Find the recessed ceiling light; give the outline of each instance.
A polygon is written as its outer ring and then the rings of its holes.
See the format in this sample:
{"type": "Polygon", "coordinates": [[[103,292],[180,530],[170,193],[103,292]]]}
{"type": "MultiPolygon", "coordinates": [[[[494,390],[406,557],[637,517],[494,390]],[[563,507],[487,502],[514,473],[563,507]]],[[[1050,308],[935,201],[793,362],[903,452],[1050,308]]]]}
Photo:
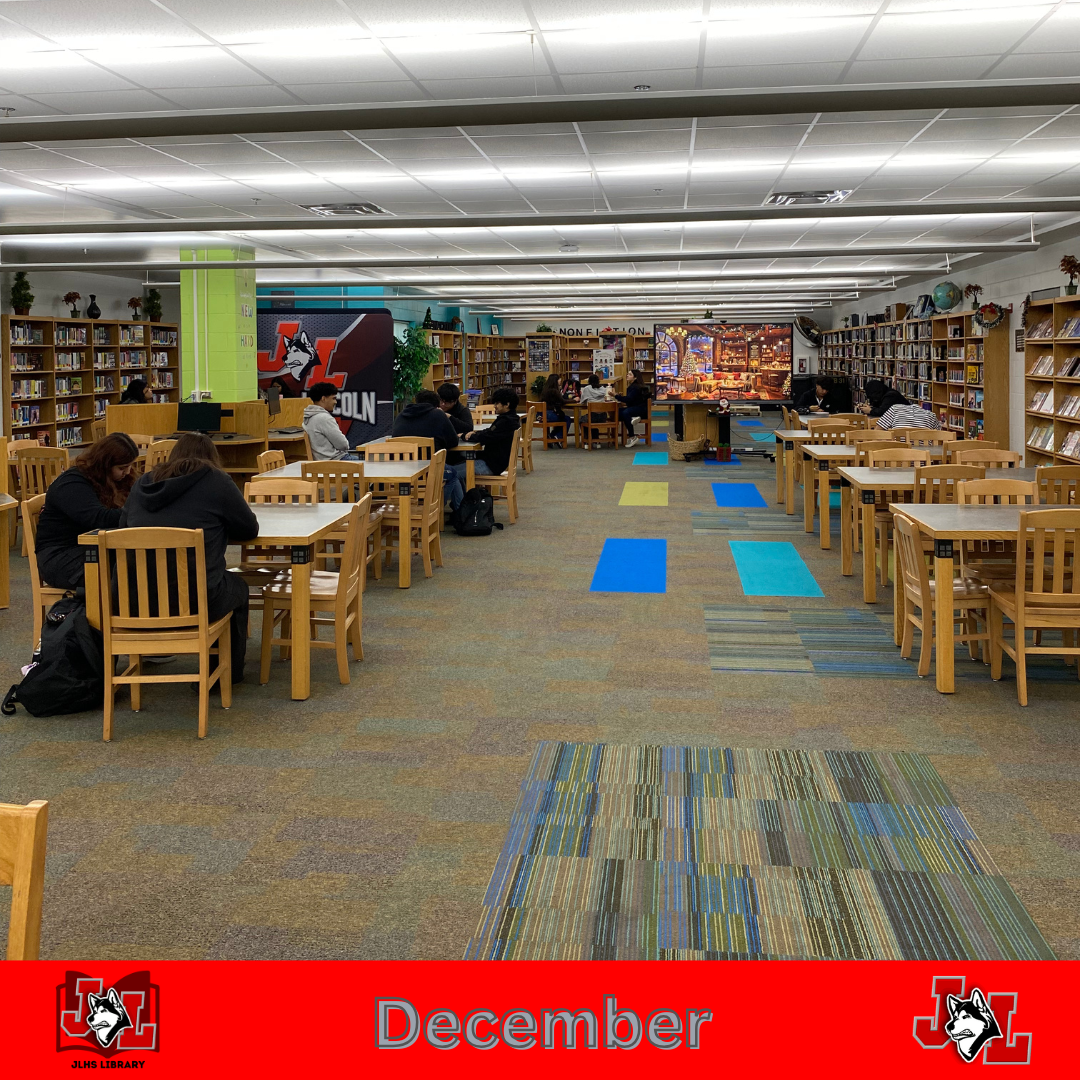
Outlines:
{"type": "Polygon", "coordinates": [[[344,216],[348,217],[387,214],[385,209],[371,202],[363,202],[359,203],[321,204],[302,205],[303,208],[321,216],[331,217],[344,216]]]}
{"type": "Polygon", "coordinates": [[[836,189],[830,190],[795,191],[789,192],[774,192],[767,196],[762,205],[767,206],[823,205],[841,203],[851,194],[851,190],[836,189]]]}
{"type": "Polygon", "coordinates": [[[647,84],[637,84],[632,88],[636,91],[643,92],[651,90],[651,85],[647,84]]]}

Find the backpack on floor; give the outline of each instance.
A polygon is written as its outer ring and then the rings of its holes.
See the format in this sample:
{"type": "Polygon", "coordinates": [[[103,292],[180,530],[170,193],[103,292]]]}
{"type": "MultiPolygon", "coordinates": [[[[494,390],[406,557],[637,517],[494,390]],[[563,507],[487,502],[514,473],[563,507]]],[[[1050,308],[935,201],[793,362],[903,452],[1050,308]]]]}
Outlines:
{"type": "Polygon", "coordinates": [[[494,521],[494,499],[485,489],[474,487],[467,492],[458,508],[451,514],[451,524],[458,534],[464,536],[486,536],[491,534],[493,528],[503,530],[503,525],[494,521]]]}
{"type": "Polygon", "coordinates": [[[100,709],[103,703],[105,679],[103,639],[101,632],[90,627],[81,589],[78,594],[66,596],[55,603],[47,613],[42,629],[40,648],[21,683],[10,688],[0,708],[3,715],[14,715],[16,704],[21,704],[32,716],[41,717],[100,709]]]}

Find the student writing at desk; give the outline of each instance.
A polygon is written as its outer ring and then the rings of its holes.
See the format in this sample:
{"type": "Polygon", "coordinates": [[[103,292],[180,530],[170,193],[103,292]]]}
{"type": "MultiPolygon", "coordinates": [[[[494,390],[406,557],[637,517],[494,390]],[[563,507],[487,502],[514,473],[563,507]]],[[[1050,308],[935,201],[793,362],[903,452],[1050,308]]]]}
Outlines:
{"type": "MultiPolygon", "coordinates": [[[[471,443],[479,443],[483,448],[474,464],[476,476],[499,475],[508,469],[514,434],[520,426],[517,410],[519,399],[514,391],[506,387],[499,387],[492,395],[492,402],[495,407],[496,419],[487,430],[469,432],[464,439],[471,443]]],[[[464,462],[454,467],[463,482],[468,468],[464,462]]]]}
{"type": "Polygon", "coordinates": [[[803,414],[821,415],[838,411],[832,397],[832,379],[827,376],[820,376],[815,379],[813,388],[804,392],[796,403],[796,412],[803,414]]]}

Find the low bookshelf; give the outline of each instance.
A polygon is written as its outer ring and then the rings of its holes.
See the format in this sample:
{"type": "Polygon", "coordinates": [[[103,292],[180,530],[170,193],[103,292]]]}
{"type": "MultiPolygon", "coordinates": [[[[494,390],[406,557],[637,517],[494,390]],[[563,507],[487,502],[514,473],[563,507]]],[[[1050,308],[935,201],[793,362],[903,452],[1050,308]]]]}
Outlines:
{"type": "Polygon", "coordinates": [[[103,418],[107,405],[116,404],[132,379],[141,378],[149,384],[157,403],[177,403],[180,397],[179,332],[176,324],[3,315],[0,321],[3,393],[9,405],[4,414],[4,434],[13,438],[36,438],[50,446],[75,447],[92,442],[92,421],[103,418]]]}
{"type": "Polygon", "coordinates": [[[1025,323],[1025,461],[1028,466],[1080,464],[1080,300],[1075,295],[1036,301],[1030,305],[1025,323]]]}

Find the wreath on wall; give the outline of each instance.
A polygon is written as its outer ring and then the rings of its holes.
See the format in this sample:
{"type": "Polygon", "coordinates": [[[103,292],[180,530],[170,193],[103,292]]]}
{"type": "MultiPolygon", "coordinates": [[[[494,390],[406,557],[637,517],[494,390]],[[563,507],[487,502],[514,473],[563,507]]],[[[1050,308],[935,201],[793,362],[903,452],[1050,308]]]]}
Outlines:
{"type": "Polygon", "coordinates": [[[1004,319],[1007,313],[1005,308],[994,302],[989,302],[976,309],[973,316],[973,321],[985,330],[990,330],[998,326],[1004,319]]]}

